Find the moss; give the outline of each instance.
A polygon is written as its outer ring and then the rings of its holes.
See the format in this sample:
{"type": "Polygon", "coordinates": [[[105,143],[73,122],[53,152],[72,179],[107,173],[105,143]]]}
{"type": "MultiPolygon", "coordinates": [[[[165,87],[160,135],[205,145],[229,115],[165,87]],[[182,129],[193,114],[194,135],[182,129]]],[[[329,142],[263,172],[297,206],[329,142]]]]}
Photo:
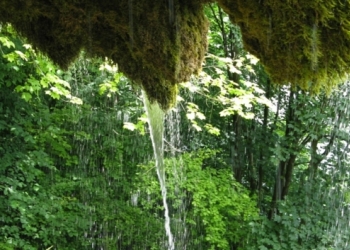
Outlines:
{"type": "Polygon", "coordinates": [[[200,70],[206,47],[206,35],[208,28],[208,23],[198,0],[196,4],[183,0],[173,0],[173,8],[169,9],[169,2],[162,0],[149,1],[123,0],[116,1],[102,0],[97,1],[93,0],[25,0],[9,0],[0,2],[0,22],[9,22],[38,49],[45,53],[58,65],[66,69],[78,55],[80,50],[84,49],[92,56],[108,57],[118,64],[121,71],[125,73],[133,82],[143,87],[147,93],[150,101],[158,101],[163,108],[167,109],[175,101],[176,91],[176,84],[188,80],[191,74],[200,70]]]}
{"type": "Polygon", "coordinates": [[[324,90],[328,92],[345,78],[349,68],[350,58],[350,12],[349,1],[338,1],[334,0],[320,1],[316,0],[300,1],[290,0],[286,1],[278,0],[218,0],[219,4],[230,16],[232,22],[237,23],[241,28],[243,38],[246,49],[260,58],[273,81],[277,83],[289,83],[314,92],[324,90]]]}
{"type": "MultiPolygon", "coordinates": [[[[9,22],[34,45],[62,67],[67,67],[77,56],[82,48],[92,55],[111,58],[128,77],[145,89],[151,101],[157,101],[166,110],[174,101],[177,83],[188,80],[191,74],[199,71],[206,48],[206,37],[208,25],[203,12],[203,4],[213,2],[213,0],[120,0],[116,1],[104,0],[2,0],[0,4],[0,22],[9,22]]],[[[266,69],[275,83],[292,84],[314,92],[322,90],[329,91],[346,77],[350,60],[350,1],[329,0],[325,1],[315,0],[300,1],[294,0],[218,0],[219,5],[229,14],[232,21],[241,27],[242,35],[246,49],[260,58],[266,69]]]]}

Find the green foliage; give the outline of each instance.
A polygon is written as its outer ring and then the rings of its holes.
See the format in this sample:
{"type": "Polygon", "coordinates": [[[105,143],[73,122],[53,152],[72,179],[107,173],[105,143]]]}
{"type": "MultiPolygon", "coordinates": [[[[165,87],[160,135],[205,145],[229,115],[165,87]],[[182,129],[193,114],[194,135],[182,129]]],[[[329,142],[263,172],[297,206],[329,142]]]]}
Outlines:
{"type": "Polygon", "coordinates": [[[67,72],[58,71],[45,57],[37,56],[33,50],[22,48],[29,60],[14,56],[21,55],[12,45],[8,48],[5,44],[11,44],[9,37],[17,42],[16,46],[21,48],[21,42],[13,35],[3,36],[2,43],[2,54],[0,66],[3,70],[0,98],[0,145],[0,186],[1,198],[0,213],[2,214],[0,236],[6,247],[18,249],[85,249],[94,245],[98,247],[116,247],[123,249],[142,245],[146,248],[157,245],[158,238],[162,236],[162,221],[145,215],[141,209],[130,206],[130,187],[135,169],[134,156],[138,154],[140,159],[149,154],[150,146],[145,146],[145,151],[134,153],[136,140],[128,140],[135,135],[123,133],[123,121],[132,120],[142,112],[142,108],[135,100],[134,94],[125,78],[116,76],[113,68],[108,68],[106,62],[100,60],[88,61],[82,58],[67,72]],[[81,96],[86,103],[80,106],[70,105],[67,98],[56,99],[52,91],[49,96],[44,93],[46,87],[50,90],[62,83],[68,88],[68,80],[73,87],[71,91],[81,96]],[[25,92],[33,93],[30,99],[21,98],[25,92]],[[30,92],[34,83],[38,85],[36,89],[30,92]],[[149,241],[144,239],[143,235],[149,235],[149,241]],[[13,62],[8,60],[9,55],[13,56],[13,62]],[[52,79],[49,74],[58,74],[52,79]]]}
{"type": "Polygon", "coordinates": [[[68,101],[72,103],[81,104],[81,100],[78,98],[71,95],[70,90],[70,84],[56,75],[56,69],[54,65],[41,55],[36,53],[29,44],[24,44],[14,33],[11,26],[6,25],[1,27],[0,40],[1,65],[0,86],[14,86],[16,91],[21,93],[22,98],[28,101],[32,98],[33,95],[37,95],[44,89],[46,93],[56,100],[63,96],[68,101]]]}
{"type": "MultiPolygon", "coordinates": [[[[3,239],[12,246],[23,249],[36,249],[44,246],[48,247],[54,242],[61,241],[61,243],[73,236],[82,228],[73,229],[74,220],[69,221],[66,212],[73,217],[76,212],[82,211],[72,204],[76,204],[75,198],[55,196],[50,189],[43,181],[51,174],[55,174],[54,158],[60,159],[61,163],[71,164],[76,159],[67,152],[71,149],[66,140],[65,131],[59,128],[61,120],[55,120],[48,108],[32,100],[33,106],[30,106],[11,89],[3,87],[1,93],[1,126],[0,130],[1,136],[1,146],[0,150],[1,158],[1,199],[2,227],[0,233],[3,239]],[[52,236],[52,233],[59,228],[58,232],[52,236]]],[[[69,248],[69,240],[62,245],[69,248]]]]}
{"type": "Polygon", "coordinates": [[[215,152],[208,152],[201,152],[193,159],[191,156],[183,158],[184,163],[187,167],[186,175],[187,179],[184,185],[185,189],[191,194],[192,198],[193,214],[201,218],[205,232],[205,239],[209,244],[211,249],[228,249],[230,245],[234,244],[239,245],[247,232],[247,223],[258,215],[255,203],[244,188],[234,180],[231,172],[228,168],[216,169],[207,166],[203,169],[202,162],[212,156],[215,152]]]}
{"type": "Polygon", "coordinates": [[[274,216],[273,220],[269,220],[263,217],[258,221],[251,223],[252,229],[251,233],[248,238],[248,243],[245,249],[293,249],[297,250],[302,249],[344,249],[344,241],[348,234],[340,228],[346,228],[343,222],[348,221],[348,203],[341,204],[343,199],[341,194],[343,191],[336,185],[332,187],[332,191],[324,185],[318,180],[307,188],[301,188],[295,193],[288,198],[288,200],[280,202],[278,206],[278,213],[274,216]],[[340,208],[343,210],[342,215],[330,211],[338,210],[340,208]],[[319,188],[322,187],[322,192],[319,188]]]}
{"type": "MultiPolygon", "coordinates": [[[[234,60],[227,58],[223,58],[212,55],[208,55],[210,62],[204,66],[215,72],[213,77],[207,73],[203,72],[197,77],[188,82],[182,83],[181,86],[192,95],[197,95],[197,98],[204,99],[207,104],[210,103],[215,107],[221,107],[216,111],[221,117],[225,117],[237,114],[246,119],[250,119],[254,118],[254,114],[252,110],[253,105],[259,104],[263,105],[272,106],[271,102],[264,96],[264,92],[256,83],[245,80],[242,72],[248,71],[251,75],[255,73],[251,66],[257,63],[257,59],[250,55],[234,60]],[[237,83],[228,78],[226,70],[228,68],[234,73],[242,77],[241,81],[237,83]]],[[[198,105],[192,102],[186,101],[185,98],[181,98],[182,105],[186,105],[187,112],[186,116],[189,120],[196,131],[202,131],[203,127],[208,133],[219,136],[220,130],[210,123],[205,123],[206,117],[199,109],[198,105]]]]}
{"type": "MultiPolygon", "coordinates": [[[[186,209],[188,214],[185,222],[191,230],[192,239],[197,239],[197,243],[189,239],[188,243],[195,249],[199,247],[198,243],[206,242],[206,249],[228,249],[234,246],[240,246],[249,229],[248,223],[258,217],[258,213],[254,199],[250,197],[248,191],[241,185],[235,181],[229,168],[222,162],[218,161],[215,166],[208,165],[210,159],[214,160],[217,156],[215,151],[207,150],[195,153],[185,154],[176,159],[168,159],[165,161],[167,174],[167,186],[169,199],[172,203],[173,218],[176,217],[176,208],[186,200],[190,201],[186,209]],[[178,175],[172,169],[181,169],[183,175],[186,179],[179,179],[178,175]]],[[[152,172],[153,165],[143,166],[144,172],[139,172],[140,182],[138,188],[141,197],[154,196],[159,195],[159,189],[153,170],[152,172]],[[145,194],[140,190],[147,190],[145,194]]],[[[149,201],[143,201],[149,205],[149,201]]],[[[150,206],[157,206],[154,203],[150,206]]]]}
{"type": "Polygon", "coordinates": [[[0,243],[0,250],[13,250],[13,249],[10,244],[0,243]]]}

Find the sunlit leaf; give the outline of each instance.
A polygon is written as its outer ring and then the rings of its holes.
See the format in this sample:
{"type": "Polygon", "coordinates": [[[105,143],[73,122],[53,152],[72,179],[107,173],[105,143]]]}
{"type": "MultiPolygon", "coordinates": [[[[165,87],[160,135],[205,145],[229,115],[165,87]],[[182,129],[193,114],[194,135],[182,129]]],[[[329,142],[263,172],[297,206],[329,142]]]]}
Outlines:
{"type": "Polygon", "coordinates": [[[128,122],[124,122],[123,128],[128,130],[133,131],[136,129],[136,125],[132,123],[128,122]]]}

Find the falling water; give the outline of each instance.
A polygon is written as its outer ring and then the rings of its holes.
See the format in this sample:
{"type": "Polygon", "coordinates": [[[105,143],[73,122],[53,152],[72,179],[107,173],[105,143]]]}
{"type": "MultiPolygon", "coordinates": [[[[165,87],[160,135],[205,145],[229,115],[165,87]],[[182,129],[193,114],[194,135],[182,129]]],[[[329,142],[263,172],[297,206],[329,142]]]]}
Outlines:
{"type": "Polygon", "coordinates": [[[188,207],[188,200],[186,196],[186,191],[182,185],[186,180],[186,176],[182,156],[184,148],[182,144],[180,131],[181,117],[180,112],[181,108],[178,106],[170,110],[165,117],[165,153],[169,156],[167,164],[168,168],[169,179],[174,180],[169,188],[168,192],[172,192],[171,195],[172,196],[171,203],[169,204],[171,212],[170,215],[172,219],[171,223],[174,236],[174,248],[177,249],[186,250],[189,243],[191,241],[189,233],[189,225],[186,223],[188,207]]]}
{"type": "Polygon", "coordinates": [[[163,200],[164,211],[165,221],[165,227],[166,233],[168,237],[168,250],[174,250],[174,242],[172,233],[170,227],[170,222],[169,211],[167,201],[167,193],[165,180],[164,157],[164,145],[163,141],[164,131],[164,112],[157,103],[150,103],[145,92],[143,90],[143,95],[144,103],[148,119],[150,130],[150,134],[155,157],[156,167],[158,177],[161,189],[162,196],[163,200]]]}
{"type": "Polygon", "coordinates": [[[172,24],[174,23],[174,0],[168,0],[169,16],[169,23],[172,24]]]}
{"type": "Polygon", "coordinates": [[[134,42],[133,31],[133,5],[132,1],[134,0],[128,0],[128,4],[129,16],[129,25],[130,41],[132,47],[134,42]]]}
{"type": "Polygon", "coordinates": [[[311,43],[312,51],[311,66],[313,70],[315,70],[317,69],[318,59],[318,28],[316,23],[315,23],[312,28],[312,45],[311,43]]]}

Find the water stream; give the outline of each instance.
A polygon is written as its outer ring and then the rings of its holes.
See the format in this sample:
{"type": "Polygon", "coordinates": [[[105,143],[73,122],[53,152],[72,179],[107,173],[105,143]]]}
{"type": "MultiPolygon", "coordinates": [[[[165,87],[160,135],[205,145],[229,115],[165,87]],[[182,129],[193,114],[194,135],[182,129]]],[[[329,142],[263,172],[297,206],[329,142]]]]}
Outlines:
{"type": "Polygon", "coordinates": [[[164,144],[163,140],[164,132],[164,118],[165,114],[163,110],[159,107],[158,103],[150,103],[145,92],[143,92],[143,98],[146,111],[148,119],[150,130],[150,135],[152,142],[155,160],[157,174],[159,181],[161,189],[162,196],[164,209],[165,223],[165,228],[166,234],[168,238],[168,250],[174,250],[174,244],[173,235],[170,228],[170,223],[169,210],[167,202],[167,196],[166,181],[164,165],[164,144]]]}

